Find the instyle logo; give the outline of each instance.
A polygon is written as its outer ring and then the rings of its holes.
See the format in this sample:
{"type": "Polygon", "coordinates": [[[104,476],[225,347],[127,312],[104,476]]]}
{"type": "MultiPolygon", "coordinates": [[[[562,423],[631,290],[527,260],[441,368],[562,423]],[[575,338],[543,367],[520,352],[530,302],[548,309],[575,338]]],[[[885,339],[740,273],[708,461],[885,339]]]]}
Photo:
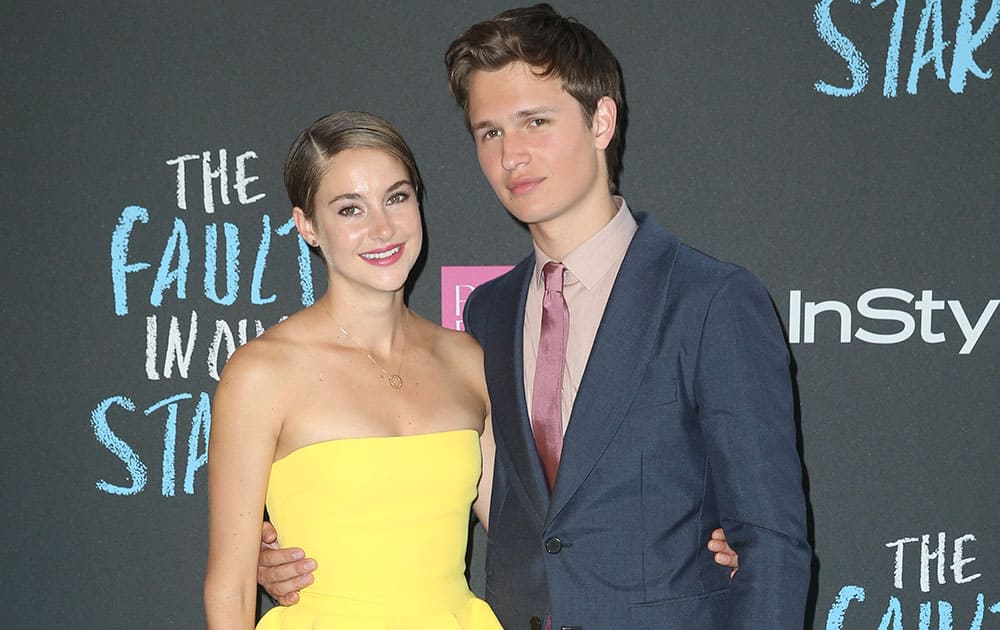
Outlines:
{"type": "Polygon", "coordinates": [[[462,316],[464,305],[469,295],[475,287],[497,277],[510,270],[513,266],[442,266],[441,271],[441,323],[443,327],[461,331],[464,327],[462,316]]]}
{"type": "Polygon", "coordinates": [[[935,299],[933,290],[921,290],[919,300],[914,293],[899,288],[875,288],[861,294],[854,305],[835,300],[816,301],[803,299],[803,290],[792,290],[789,294],[788,329],[789,343],[815,343],[818,320],[825,328],[839,329],[839,343],[851,343],[854,339],[871,344],[896,344],[905,342],[917,333],[918,321],[920,339],[927,344],[939,344],[947,341],[946,333],[941,330],[942,320],[950,319],[957,326],[963,342],[957,353],[964,355],[972,352],[1000,304],[1000,299],[989,299],[977,315],[974,309],[970,313],[960,300],[935,299]],[[872,322],[889,322],[877,325],[881,330],[870,330],[872,322]]]}

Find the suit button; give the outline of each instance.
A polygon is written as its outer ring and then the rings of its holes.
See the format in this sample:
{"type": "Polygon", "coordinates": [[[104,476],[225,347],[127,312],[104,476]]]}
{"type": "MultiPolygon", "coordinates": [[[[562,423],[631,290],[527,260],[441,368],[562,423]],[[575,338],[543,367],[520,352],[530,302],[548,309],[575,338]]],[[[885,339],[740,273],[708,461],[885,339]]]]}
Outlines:
{"type": "Polygon", "coordinates": [[[562,541],[557,537],[553,537],[548,539],[545,543],[545,548],[548,553],[552,554],[556,554],[560,552],[563,546],[562,541]]]}
{"type": "Polygon", "coordinates": [[[541,619],[537,616],[532,616],[530,619],[530,626],[531,630],[542,630],[542,624],[541,619]]]}

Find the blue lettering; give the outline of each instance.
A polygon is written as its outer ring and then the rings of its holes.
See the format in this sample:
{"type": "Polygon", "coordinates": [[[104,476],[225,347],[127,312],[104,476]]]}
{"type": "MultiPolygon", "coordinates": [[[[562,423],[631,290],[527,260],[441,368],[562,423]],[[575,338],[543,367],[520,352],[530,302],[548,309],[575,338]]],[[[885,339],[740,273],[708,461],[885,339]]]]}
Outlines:
{"type": "Polygon", "coordinates": [[[129,206],[123,209],[112,236],[111,245],[111,271],[116,315],[123,316],[128,313],[126,274],[137,272],[150,267],[150,263],[144,262],[127,264],[127,258],[131,231],[136,221],[148,224],[149,218],[148,210],[138,206],[129,206]]]}
{"type": "Polygon", "coordinates": [[[207,298],[221,305],[229,306],[235,303],[239,284],[239,275],[238,258],[240,247],[238,227],[231,223],[225,222],[224,231],[226,243],[226,294],[220,298],[217,293],[216,281],[217,269],[217,250],[218,232],[216,224],[205,225],[206,251],[204,286],[205,294],[207,298]]]}
{"type": "MultiPolygon", "coordinates": [[[[847,88],[835,86],[821,80],[816,82],[814,86],[818,92],[832,96],[843,97],[853,96],[860,93],[867,85],[869,65],[850,39],[843,35],[834,24],[830,11],[833,0],[821,0],[815,5],[814,20],[819,36],[825,42],[847,62],[851,75],[852,85],[847,88]]],[[[860,4],[860,0],[850,0],[855,4],[860,4]]]]}
{"type": "Polygon", "coordinates": [[[273,293],[268,298],[262,298],[261,293],[261,286],[266,265],[271,242],[271,224],[269,215],[265,214],[262,217],[262,227],[261,238],[255,261],[251,290],[251,302],[254,304],[265,304],[275,301],[276,297],[273,293]]]}
{"type": "MultiPolygon", "coordinates": [[[[299,250],[298,257],[299,278],[302,291],[302,296],[301,301],[303,306],[311,306],[315,301],[312,276],[312,270],[310,257],[311,253],[307,245],[302,237],[297,235],[297,241],[299,250]]],[[[286,223],[279,227],[276,231],[278,235],[284,236],[290,234],[295,228],[294,220],[290,218],[286,223]]]]}
{"type": "Polygon", "coordinates": [[[940,0],[927,0],[923,10],[914,42],[914,50],[907,85],[907,92],[911,94],[917,94],[917,86],[920,69],[933,60],[937,78],[942,80],[946,79],[943,56],[943,51],[947,44],[943,39],[942,12],[940,0]],[[922,46],[926,43],[928,26],[932,26],[932,44],[929,50],[921,51],[922,46]]]}
{"type": "Polygon", "coordinates": [[[938,603],[939,630],[952,630],[953,626],[953,608],[950,602],[939,600],[938,603]]]}
{"type": "MultiPolygon", "coordinates": [[[[241,258],[242,251],[239,227],[235,223],[225,222],[221,226],[226,244],[220,245],[220,226],[216,223],[205,224],[203,292],[206,300],[224,306],[232,306],[238,301],[241,288],[241,258]]],[[[285,236],[292,234],[296,237],[298,270],[302,306],[310,306],[315,300],[311,250],[296,232],[292,218],[275,229],[269,215],[261,214],[261,238],[256,251],[250,289],[250,304],[262,305],[276,302],[277,297],[274,291],[264,296],[263,284],[274,235],[285,236]]],[[[179,300],[186,300],[188,279],[193,257],[187,223],[182,219],[174,216],[170,234],[165,240],[149,296],[149,305],[155,308],[162,307],[169,292],[179,300]]],[[[136,206],[129,206],[123,210],[111,239],[111,272],[116,315],[123,316],[129,313],[127,276],[153,267],[151,263],[145,261],[129,262],[129,240],[136,222],[149,223],[149,210],[136,206]]]]}
{"type": "MultiPolygon", "coordinates": [[[[132,482],[130,486],[118,486],[101,479],[96,484],[98,490],[115,495],[134,495],[143,491],[147,484],[147,468],[135,450],[111,430],[107,417],[108,411],[113,404],[132,412],[136,412],[136,406],[130,399],[123,396],[114,396],[101,401],[91,413],[91,424],[98,441],[124,463],[132,482]]],[[[211,401],[208,393],[200,392],[192,417],[187,439],[183,486],[183,493],[194,495],[196,473],[207,465],[211,425],[211,401]]],[[[176,453],[178,449],[177,436],[178,413],[181,401],[193,399],[192,393],[180,393],[155,402],[143,411],[147,417],[162,409],[166,409],[163,438],[161,495],[165,497],[175,496],[176,472],[176,453]]]]}
{"type": "Polygon", "coordinates": [[[851,585],[845,585],[839,592],[832,605],[828,613],[825,630],[843,630],[843,626],[847,609],[852,601],[864,602],[866,596],[865,591],[862,587],[851,585]]]}
{"type": "Polygon", "coordinates": [[[981,630],[984,614],[985,601],[983,593],[979,593],[977,596],[977,604],[976,611],[970,626],[970,630],[981,630]]]}
{"type": "Polygon", "coordinates": [[[187,459],[183,489],[186,494],[194,494],[194,479],[196,471],[207,464],[209,439],[211,426],[211,412],[210,399],[207,393],[201,391],[199,401],[192,419],[191,429],[189,433],[187,459]],[[199,454],[199,437],[203,447],[199,454]]]}
{"type": "MultiPolygon", "coordinates": [[[[956,28],[950,75],[946,72],[944,53],[949,44],[944,38],[943,4],[941,0],[925,0],[918,27],[914,35],[913,51],[906,83],[906,92],[917,95],[920,71],[933,62],[936,77],[940,80],[948,79],[949,89],[958,95],[964,91],[969,73],[984,80],[992,77],[992,69],[981,69],[973,55],[988,39],[1000,21],[1000,0],[993,0],[977,29],[973,24],[976,14],[977,0],[963,0],[956,28]]],[[[863,91],[869,79],[869,65],[853,42],[835,26],[831,13],[834,0],[819,0],[815,6],[813,16],[818,36],[848,63],[850,86],[836,86],[821,80],[813,85],[820,93],[840,97],[855,96],[863,91]]],[[[900,56],[907,0],[896,0],[896,7],[891,20],[888,45],[886,52],[883,95],[889,98],[896,97],[899,80],[900,56]]],[[[886,4],[888,0],[870,0],[870,6],[874,8],[886,4]]],[[[861,0],[849,0],[854,4],[861,4],[861,0]]]]}
{"type": "Polygon", "coordinates": [[[158,307],[162,304],[163,294],[171,284],[176,283],[176,294],[178,299],[186,299],[186,292],[187,272],[190,261],[190,252],[186,227],[183,221],[179,218],[175,218],[173,230],[166,243],[150,298],[150,302],[152,306],[158,307]],[[170,263],[176,254],[177,260],[177,267],[170,270],[170,263]]]}
{"type": "Polygon", "coordinates": [[[112,431],[107,420],[107,413],[112,404],[116,404],[130,412],[134,412],[136,408],[134,403],[129,399],[122,396],[113,396],[101,401],[91,413],[91,424],[98,441],[124,463],[132,480],[132,484],[128,487],[114,485],[102,479],[95,484],[98,490],[115,495],[132,495],[141,492],[146,485],[147,477],[147,468],[133,449],[112,431]]]}
{"type": "Polygon", "coordinates": [[[1000,19],[1000,2],[994,0],[978,30],[973,35],[972,30],[972,20],[975,14],[976,0],[963,0],[955,40],[955,45],[952,63],[949,86],[953,93],[962,93],[965,87],[968,72],[984,80],[992,76],[992,70],[982,70],[975,61],[973,57],[975,50],[981,46],[990,35],[1000,19]]]}
{"type": "MultiPolygon", "coordinates": [[[[845,585],[840,590],[828,612],[824,630],[843,630],[847,610],[853,601],[864,602],[866,598],[865,588],[853,585],[845,585]]],[[[877,630],[904,630],[902,604],[897,597],[891,595],[877,630]]],[[[982,630],[985,613],[1000,614],[1000,600],[987,609],[983,592],[976,595],[976,606],[969,625],[969,630],[982,630]]],[[[938,620],[936,630],[954,630],[954,611],[952,603],[946,600],[937,600],[937,614],[938,620]]],[[[934,605],[932,601],[924,601],[919,604],[917,619],[917,630],[932,630],[934,605]]]]}
{"type": "Polygon", "coordinates": [[[918,630],[930,630],[931,616],[931,602],[927,601],[920,604],[918,616],[918,630]]]}
{"type": "Polygon", "coordinates": [[[902,614],[901,605],[899,599],[894,596],[890,596],[887,609],[878,626],[878,630],[889,630],[891,625],[892,630],[903,630],[902,621],[902,614]]]}
{"type": "MultiPolygon", "coordinates": [[[[898,78],[899,63],[903,26],[903,22],[906,6],[906,0],[897,0],[897,6],[893,15],[886,58],[885,74],[883,86],[883,95],[887,97],[895,97],[898,78]]],[[[884,2],[884,0],[877,0],[870,6],[876,7],[884,2]]]]}
{"type": "Polygon", "coordinates": [[[174,496],[176,432],[178,401],[192,398],[191,394],[183,393],[156,402],[143,412],[148,416],[160,408],[167,407],[167,418],[165,424],[163,447],[161,492],[163,496],[174,496]]]}

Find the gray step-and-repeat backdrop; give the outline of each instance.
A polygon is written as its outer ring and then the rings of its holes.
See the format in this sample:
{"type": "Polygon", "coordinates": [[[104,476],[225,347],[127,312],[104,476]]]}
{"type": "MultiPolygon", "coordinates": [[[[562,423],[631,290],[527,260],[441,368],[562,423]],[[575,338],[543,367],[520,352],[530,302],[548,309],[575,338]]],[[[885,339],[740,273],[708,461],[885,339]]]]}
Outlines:
{"type": "MultiPolygon", "coordinates": [[[[2,194],[3,432],[3,628],[185,628],[202,626],[201,588],[206,548],[206,448],[215,382],[231,351],[322,293],[326,283],[293,231],[279,173],[285,152],[297,132],[324,113],[341,109],[367,109],[392,119],[413,145],[427,185],[428,255],[409,302],[417,312],[453,324],[468,288],[442,279],[442,267],[510,266],[530,251],[528,234],[505,214],[480,174],[459,112],[447,94],[442,59],[447,44],[470,24],[509,7],[495,2],[132,3],[6,3],[0,10],[2,36],[2,194]]],[[[787,2],[701,0],[653,3],[560,2],[556,8],[589,24],[614,50],[623,65],[630,111],[622,189],[634,209],[649,212],[689,244],[754,270],[768,287],[785,327],[794,361],[815,564],[808,628],[1000,628],[1000,533],[997,529],[1000,427],[1000,203],[1000,0],[803,0],[787,2]]]]}

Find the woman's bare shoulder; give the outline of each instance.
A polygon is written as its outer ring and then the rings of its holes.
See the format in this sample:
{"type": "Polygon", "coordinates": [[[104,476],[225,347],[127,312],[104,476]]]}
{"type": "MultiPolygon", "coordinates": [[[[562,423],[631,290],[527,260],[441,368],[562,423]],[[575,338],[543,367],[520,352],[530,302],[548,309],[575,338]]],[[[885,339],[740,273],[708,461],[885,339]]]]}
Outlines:
{"type": "Polygon", "coordinates": [[[250,387],[270,383],[299,364],[303,355],[308,353],[314,340],[309,330],[308,321],[304,311],[300,311],[269,328],[260,336],[239,347],[228,359],[221,375],[220,385],[227,383],[238,384],[250,387]]]}
{"type": "Polygon", "coordinates": [[[446,328],[418,316],[418,320],[423,333],[429,341],[429,345],[433,353],[448,362],[457,361],[462,362],[469,361],[482,362],[482,351],[477,341],[467,333],[446,328]]]}
{"type": "Polygon", "coordinates": [[[485,382],[482,350],[475,338],[466,332],[447,329],[430,322],[426,322],[432,353],[455,382],[464,382],[472,389],[481,393],[485,393],[485,382]]]}

